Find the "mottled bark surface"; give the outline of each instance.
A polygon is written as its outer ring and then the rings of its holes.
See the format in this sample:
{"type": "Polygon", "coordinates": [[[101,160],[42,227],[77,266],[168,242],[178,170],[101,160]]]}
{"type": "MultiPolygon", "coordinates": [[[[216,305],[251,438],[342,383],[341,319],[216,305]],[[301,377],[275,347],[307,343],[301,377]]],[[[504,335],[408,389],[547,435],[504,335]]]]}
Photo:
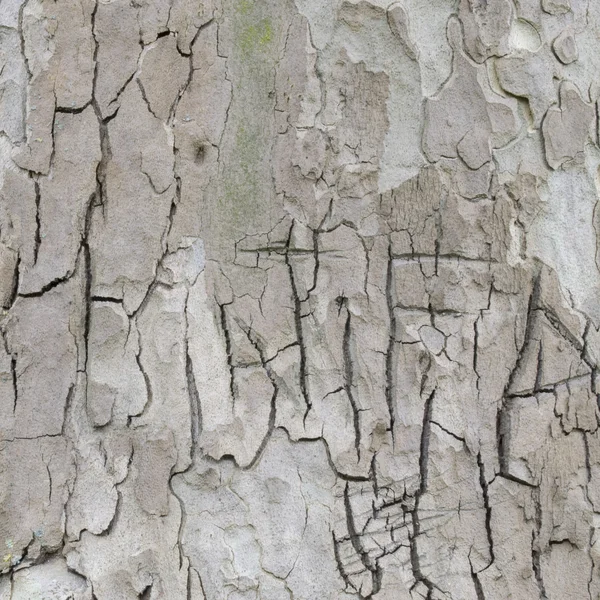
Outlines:
{"type": "Polygon", "coordinates": [[[600,596],[600,413],[598,408],[600,335],[598,98],[600,94],[600,2],[588,0],[0,0],[0,497],[0,600],[419,600],[598,600],[600,596]]]}

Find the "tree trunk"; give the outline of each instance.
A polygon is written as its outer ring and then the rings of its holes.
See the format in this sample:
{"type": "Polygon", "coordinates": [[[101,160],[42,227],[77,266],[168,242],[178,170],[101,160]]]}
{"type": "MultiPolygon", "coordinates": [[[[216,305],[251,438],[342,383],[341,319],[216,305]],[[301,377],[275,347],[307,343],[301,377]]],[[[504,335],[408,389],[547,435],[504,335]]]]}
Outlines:
{"type": "Polygon", "coordinates": [[[600,3],[588,0],[305,0],[0,0],[0,436],[0,600],[361,600],[598,600],[600,596],[600,438],[599,425],[600,295],[598,99],[600,92],[600,3]]]}

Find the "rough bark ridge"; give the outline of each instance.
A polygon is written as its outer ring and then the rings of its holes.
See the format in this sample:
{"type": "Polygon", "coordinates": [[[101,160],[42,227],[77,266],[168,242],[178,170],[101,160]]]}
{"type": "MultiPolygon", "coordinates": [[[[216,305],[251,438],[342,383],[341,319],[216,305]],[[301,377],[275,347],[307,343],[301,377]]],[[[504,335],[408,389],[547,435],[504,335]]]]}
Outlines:
{"type": "Polygon", "coordinates": [[[590,0],[61,0],[0,0],[0,484],[0,599],[149,600],[442,600],[600,599],[600,436],[599,425],[600,295],[598,98],[600,94],[600,3],[590,0]]]}

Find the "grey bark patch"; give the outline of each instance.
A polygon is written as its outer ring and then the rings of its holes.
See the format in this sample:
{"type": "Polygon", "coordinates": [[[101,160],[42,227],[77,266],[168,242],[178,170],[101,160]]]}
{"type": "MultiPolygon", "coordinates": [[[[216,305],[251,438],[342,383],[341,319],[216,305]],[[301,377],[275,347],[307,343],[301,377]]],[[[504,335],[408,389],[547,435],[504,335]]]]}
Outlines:
{"type": "Polygon", "coordinates": [[[600,563],[595,549],[600,508],[599,305],[597,74],[599,28],[592,4],[561,0],[534,2],[486,1],[276,0],[4,0],[0,10],[0,598],[98,600],[358,600],[596,598],[600,593],[600,563]]]}

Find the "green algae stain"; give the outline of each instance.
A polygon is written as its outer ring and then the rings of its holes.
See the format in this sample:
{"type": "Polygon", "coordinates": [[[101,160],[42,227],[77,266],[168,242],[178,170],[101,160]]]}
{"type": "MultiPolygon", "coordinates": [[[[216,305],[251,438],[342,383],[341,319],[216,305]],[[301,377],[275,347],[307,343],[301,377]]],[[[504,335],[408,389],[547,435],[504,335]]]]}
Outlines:
{"type": "Polygon", "coordinates": [[[268,46],[273,39],[273,29],[271,21],[268,17],[261,19],[256,7],[256,4],[247,0],[238,0],[236,7],[236,44],[242,52],[243,55],[250,55],[263,50],[268,46]]]}
{"type": "Polygon", "coordinates": [[[234,117],[228,126],[229,138],[226,163],[217,200],[220,220],[228,222],[234,229],[243,231],[253,224],[259,223],[264,216],[266,201],[272,195],[272,183],[270,172],[271,134],[274,114],[273,71],[277,61],[277,21],[273,24],[273,8],[269,1],[232,0],[230,16],[233,29],[233,51],[230,57],[231,68],[234,75],[234,98],[231,113],[234,117]]]}
{"type": "Polygon", "coordinates": [[[263,45],[267,44],[271,42],[273,37],[273,33],[271,23],[269,19],[266,19],[261,22],[263,30],[262,34],[259,40],[259,45],[263,45]]]}
{"type": "Polygon", "coordinates": [[[252,209],[258,207],[262,187],[259,179],[259,175],[262,158],[261,153],[263,145],[259,129],[255,123],[238,126],[235,137],[235,165],[224,183],[224,203],[227,207],[229,214],[237,225],[243,224],[244,220],[251,216],[252,209]]]}
{"type": "Polygon", "coordinates": [[[251,23],[246,25],[239,34],[238,43],[239,47],[245,56],[253,54],[261,50],[271,42],[273,38],[273,32],[271,23],[269,19],[265,18],[257,23],[251,23]]]}
{"type": "Polygon", "coordinates": [[[239,0],[238,4],[237,4],[236,8],[239,13],[244,15],[249,13],[252,9],[253,6],[253,2],[249,0],[239,0]]]}

